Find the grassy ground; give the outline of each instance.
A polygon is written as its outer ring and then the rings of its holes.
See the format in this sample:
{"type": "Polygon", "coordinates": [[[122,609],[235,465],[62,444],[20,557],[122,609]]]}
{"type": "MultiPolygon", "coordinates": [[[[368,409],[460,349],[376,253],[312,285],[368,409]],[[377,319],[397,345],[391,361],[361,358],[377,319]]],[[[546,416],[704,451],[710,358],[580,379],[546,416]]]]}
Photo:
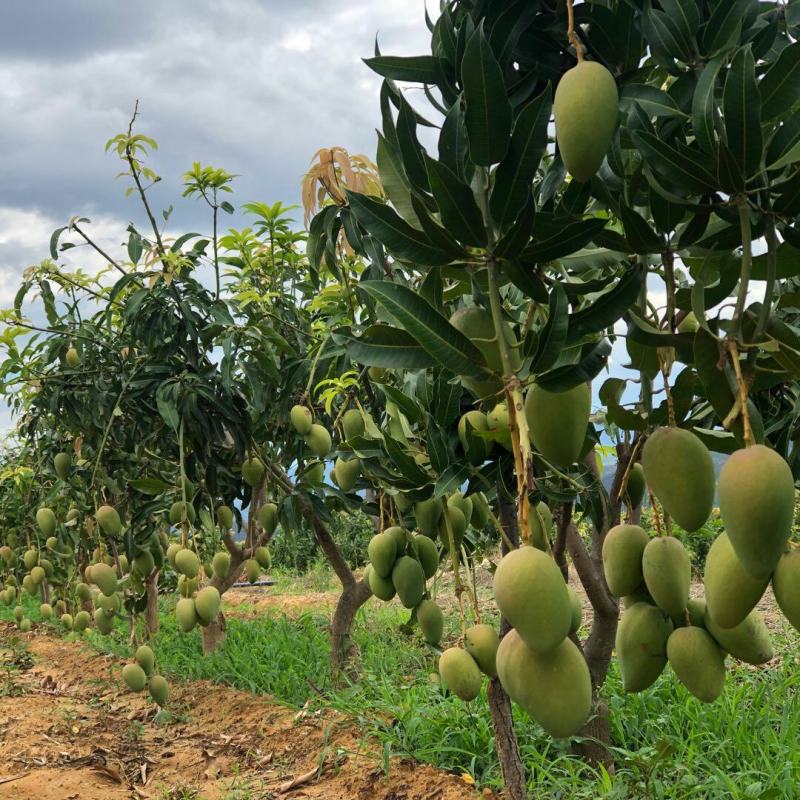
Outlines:
{"type": "MultiPolygon", "coordinates": [[[[618,672],[613,665],[604,693],[611,709],[617,771],[614,777],[591,771],[570,754],[570,741],[552,741],[517,708],[514,717],[533,798],[761,798],[794,798],[800,794],[800,704],[798,700],[800,639],[784,626],[775,633],[775,647],[782,656],[766,668],[752,668],[730,660],[726,691],[719,701],[706,707],[691,697],[667,669],[653,688],[636,696],[622,693],[618,672]]],[[[273,612],[250,618],[229,618],[227,644],[207,659],[201,656],[200,633],[178,634],[170,608],[163,608],[161,631],[154,643],[160,671],[182,681],[202,677],[258,693],[267,693],[288,706],[329,705],[349,714],[367,737],[377,741],[385,754],[408,754],[421,761],[471,775],[479,786],[499,787],[500,779],[485,694],[469,705],[447,695],[428,678],[434,670],[434,655],[418,638],[401,632],[409,612],[372,600],[359,613],[354,634],[363,659],[359,681],[343,688],[332,687],[328,667],[327,615],[312,611],[292,618],[273,612]]],[[[297,593],[325,591],[330,576],[315,573],[306,581],[280,576],[280,588],[297,593]]],[[[95,648],[128,657],[127,637],[121,627],[116,636],[103,638],[90,631],[86,637],[95,648]]],[[[451,634],[457,630],[458,619],[450,612],[447,623],[451,634]]],[[[0,618],[10,618],[12,609],[0,608],[0,618]]],[[[36,621],[39,613],[31,601],[30,616],[36,621]]],[[[245,604],[237,606],[237,613],[248,612],[245,604]]]]}

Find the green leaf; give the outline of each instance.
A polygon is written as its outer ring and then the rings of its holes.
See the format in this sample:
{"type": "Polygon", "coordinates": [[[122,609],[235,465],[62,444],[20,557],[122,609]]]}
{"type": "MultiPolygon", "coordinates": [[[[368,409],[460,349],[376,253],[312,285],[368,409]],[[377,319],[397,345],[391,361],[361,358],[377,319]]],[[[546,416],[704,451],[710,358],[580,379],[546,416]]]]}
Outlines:
{"type": "Polygon", "coordinates": [[[199,233],[189,232],[178,237],[173,243],[170,248],[171,252],[180,252],[183,245],[192,239],[202,236],[199,233]]]}
{"type": "Polygon", "coordinates": [[[434,496],[441,497],[459,489],[469,478],[469,470],[464,464],[455,464],[451,463],[440,475],[435,487],[434,496]]]}
{"type": "Polygon", "coordinates": [[[536,215],[536,204],[533,196],[529,195],[528,201],[516,220],[503,237],[494,245],[493,254],[497,257],[503,259],[513,259],[520,255],[529,241],[532,233],[536,215]]]}
{"type": "Polygon", "coordinates": [[[593,300],[591,304],[570,316],[567,343],[575,343],[585,336],[597,333],[608,328],[621,318],[637,300],[645,275],[644,269],[637,265],[629,269],[613,288],[593,300]]]}
{"type": "Polygon", "coordinates": [[[636,311],[629,310],[625,317],[630,323],[627,334],[628,338],[649,348],[662,347],[691,348],[694,340],[694,335],[690,333],[673,333],[655,328],[648,322],[640,317],[636,311]]]}
{"type": "Polygon", "coordinates": [[[731,454],[740,448],[740,443],[733,434],[726,431],[712,430],[697,427],[693,427],[692,431],[706,446],[710,451],[725,454],[731,454]]]}
{"type": "Polygon", "coordinates": [[[800,114],[791,114],[774,133],[768,145],[766,157],[767,168],[771,170],[781,169],[785,166],[800,160],[800,114]]]}
{"type": "Polygon", "coordinates": [[[791,179],[781,186],[773,204],[774,211],[779,215],[792,218],[800,214],[800,171],[797,171],[791,179]]]}
{"type": "Polygon", "coordinates": [[[428,175],[425,164],[425,155],[422,147],[417,137],[416,129],[417,125],[413,109],[407,101],[401,96],[396,128],[397,140],[404,170],[411,183],[423,193],[429,191],[428,175]]]}
{"type": "Polygon", "coordinates": [[[596,3],[582,3],[574,7],[575,22],[590,23],[589,36],[594,48],[609,64],[620,67],[623,73],[635,70],[640,61],[644,44],[639,28],[638,19],[641,13],[640,8],[632,4],[617,3],[615,11],[596,3]]]}
{"type": "Polygon", "coordinates": [[[143,243],[141,237],[134,230],[130,230],[127,247],[128,257],[132,264],[136,265],[141,257],[143,250],[143,243]]]}
{"type": "Polygon", "coordinates": [[[626,239],[634,253],[643,255],[661,252],[664,244],[660,237],[652,230],[646,220],[637,212],[627,206],[624,202],[620,202],[620,217],[623,224],[626,239]]]}
{"type": "Polygon", "coordinates": [[[606,338],[599,342],[591,342],[583,347],[577,363],[563,366],[539,376],[536,383],[549,392],[563,392],[595,378],[607,364],[612,348],[611,344],[606,338]]]}
{"type": "Polygon", "coordinates": [[[378,131],[378,147],[376,161],[383,188],[392,205],[396,208],[401,217],[411,223],[415,223],[417,218],[411,205],[411,190],[403,170],[402,163],[383,134],[378,131]]]}
{"type": "Polygon", "coordinates": [[[24,299],[32,285],[31,281],[23,281],[16,293],[13,305],[17,317],[21,316],[21,310],[24,299]]]}
{"type": "Polygon", "coordinates": [[[435,366],[437,362],[424,351],[406,331],[388,325],[378,324],[366,328],[360,337],[353,337],[347,329],[339,329],[331,333],[334,342],[345,347],[350,358],[354,361],[363,365],[400,369],[425,369],[435,366]]]}
{"type": "Polygon", "coordinates": [[[556,283],[551,291],[549,301],[549,313],[547,321],[540,332],[537,349],[530,367],[531,374],[547,371],[556,363],[566,343],[569,326],[569,301],[566,293],[561,283],[556,283]]]}
{"type": "Polygon", "coordinates": [[[457,239],[463,243],[478,247],[484,247],[488,240],[483,218],[470,187],[464,183],[446,165],[429,158],[426,162],[430,188],[439,211],[443,226],[457,239]]]}
{"type": "Polygon", "coordinates": [[[696,0],[660,0],[660,5],[674,23],[681,34],[682,38],[693,46],[694,38],[696,32],[700,25],[700,16],[696,0]]]}
{"type": "Polygon", "coordinates": [[[435,377],[432,393],[431,413],[438,424],[444,427],[450,426],[458,417],[460,413],[460,403],[463,393],[463,388],[461,384],[452,382],[447,379],[448,373],[442,372],[435,377]]]}
{"type": "Polygon", "coordinates": [[[751,48],[747,47],[739,50],[733,60],[726,79],[723,92],[723,114],[728,146],[746,178],[750,176],[759,169],[762,159],[763,139],[761,125],[761,105],[755,73],[755,64],[751,48]]]}
{"type": "Polygon", "coordinates": [[[442,68],[443,60],[429,55],[411,57],[381,56],[364,59],[364,63],[375,72],[383,77],[394,80],[432,84],[436,84],[442,68]]]}
{"type": "Polygon", "coordinates": [[[606,420],[624,430],[645,430],[647,426],[647,420],[639,413],[626,409],[619,404],[628,382],[624,379],[611,377],[605,380],[600,389],[598,395],[600,401],[606,408],[606,420]]]}
{"type": "Polygon", "coordinates": [[[467,151],[467,138],[460,98],[449,110],[442,125],[438,142],[438,153],[440,162],[446,166],[459,177],[464,177],[464,168],[467,151]]]}
{"type": "Polygon", "coordinates": [[[458,374],[470,377],[481,377],[486,373],[485,360],[476,346],[433,307],[412,290],[404,286],[386,281],[364,281],[359,286],[365,290],[414,338],[423,349],[439,363],[458,374]]]}
{"type": "Polygon", "coordinates": [[[548,295],[546,287],[539,276],[534,273],[530,268],[522,264],[516,259],[502,261],[502,269],[507,278],[527,297],[540,303],[548,302],[548,295]]]}
{"type": "Polygon", "coordinates": [[[414,211],[424,234],[434,247],[449,255],[451,261],[468,258],[467,250],[455,240],[451,234],[437,222],[433,218],[424,204],[417,195],[412,195],[411,200],[414,211]]]}
{"type": "Polygon", "coordinates": [[[387,453],[390,459],[406,480],[416,487],[429,483],[430,478],[424,469],[419,466],[411,456],[406,453],[401,444],[391,437],[386,436],[384,441],[387,453]]]}
{"type": "MultiPolygon", "coordinates": [[[[690,269],[692,275],[698,283],[703,283],[703,306],[704,310],[714,307],[728,298],[739,281],[741,259],[731,253],[726,253],[717,260],[704,258],[685,258],[684,262],[690,269]],[[719,279],[713,284],[707,283],[704,277],[708,274],[716,274],[719,279]]],[[[676,307],[685,310],[693,310],[694,305],[691,299],[692,288],[680,288],[676,293],[676,307]]]]}
{"type": "Polygon", "coordinates": [[[309,231],[306,250],[309,262],[314,268],[318,269],[325,251],[326,237],[326,231],[329,227],[329,223],[332,217],[338,216],[338,207],[334,205],[330,205],[321,209],[313,218],[309,226],[309,231]]]}
{"type": "Polygon", "coordinates": [[[156,402],[158,411],[164,422],[177,432],[179,425],[179,417],[174,398],[168,395],[172,395],[169,384],[165,382],[160,385],[156,392],[156,402]]]}
{"type": "Polygon", "coordinates": [[[55,262],[58,258],[58,242],[61,235],[67,228],[67,226],[63,226],[53,231],[50,239],[49,248],[51,257],[55,262]]]}
{"type": "MultiPolygon", "coordinates": [[[[800,251],[787,242],[783,242],[778,247],[776,253],[776,278],[781,279],[787,279],[800,275],[800,251]]],[[[751,277],[757,280],[766,280],[767,274],[768,255],[765,253],[753,258],[751,277]]]]}
{"type": "Polygon", "coordinates": [[[698,79],[692,101],[692,122],[696,140],[702,149],[707,153],[713,155],[716,149],[715,120],[718,116],[715,92],[718,75],[724,60],[724,56],[717,56],[706,64],[698,79]]]}
{"type": "Polygon", "coordinates": [[[756,0],[727,0],[723,2],[718,2],[713,12],[703,28],[702,37],[702,47],[705,54],[711,55],[735,45],[739,40],[742,21],[746,14],[748,7],[752,6],[756,0]]]}
{"type": "Polygon", "coordinates": [[[515,49],[522,33],[530,26],[538,10],[537,6],[525,0],[512,0],[512,2],[504,4],[505,8],[493,22],[489,37],[489,41],[500,65],[505,68],[515,49]]]}
{"type": "Polygon", "coordinates": [[[134,489],[140,492],[151,495],[157,495],[171,488],[171,484],[157,478],[142,478],[128,481],[128,485],[134,489]]]}
{"type": "Polygon", "coordinates": [[[685,147],[679,149],[667,143],[654,134],[634,131],[632,135],[633,141],[654,172],[687,191],[694,194],[700,194],[718,189],[716,178],[707,168],[708,158],[704,155],[685,147]]]}
{"type": "Polygon", "coordinates": [[[623,88],[620,98],[620,108],[627,113],[634,102],[638,103],[649,117],[668,117],[672,116],[683,117],[688,116],[680,110],[671,96],[662,90],[654,86],[646,84],[628,84],[623,88]]]}
{"type": "Polygon", "coordinates": [[[441,428],[436,422],[433,417],[429,413],[427,423],[427,450],[433,470],[439,474],[444,471],[454,458],[454,454],[451,449],[450,444],[450,440],[446,431],[441,428]]]}
{"type": "MultiPolygon", "coordinates": [[[[562,222],[556,227],[549,225],[545,227],[545,238],[538,239],[539,227],[538,222],[534,229],[534,241],[523,251],[522,259],[527,262],[541,263],[550,261],[570,254],[586,246],[605,227],[607,220],[602,218],[590,218],[574,222],[562,222]]],[[[541,214],[538,219],[543,219],[541,214]]]]}
{"type": "Polygon", "coordinates": [[[659,63],[668,68],[672,68],[674,58],[685,62],[691,61],[693,46],[691,34],[686,31],[681,20],[676,20],[667,14],[647,7],[641,15],[642,30],[646,37],[655,57],[659,63]]]}
{"type": "Polygon", "coordinates": [[[388,400],[395,403],[410,422],[417,423],[422,421],[422,410],[413,399],[403,392],[391,386],[384,384],[378,384],[381,391],[388,400]]]}
{"type": "MultiPolygon", "coordinates": [[[[611,284],[615,279],[615,275],[609,275],[602,278],[584,281],[564,281],[560,283],[569,298],[578,298],[584,295],[601,292],[611,284]]],[[[606,265],[617,267],[624,257],[618,256],[606,265]]]]}
{"type": "Polygon", "coordinates": [[[746,179],[743,173],[736,156],[724,141],[718,144],[717,159],[717,167],[716,169],[720,188],[726,192],[732,194],[744,189],[746,183],[746,179]]]}
{"type": "Polygon", "coordinates": [[[800,42],[795,42],[783,50],[777,60],[765,74],[759,85],[763,121],[770,121],[790,111],[800,100],[800,42]]]}
{"type": "Polygon", "coordinates": [[[461,66],[461,75],[466,107],[465,121],[469,142],[470,159],[477,165],[489,166],[502,160],[508,149],[512,118],[511,106],[507,96],[502,71],[484,34],[483,27],[479,26],[471,36],[466,46],[461,66]]]}
{"type": "Polygon", "coordinates": [[[456,41],[452,15],[449,8],[444,7],[438,19],[435,24],[432,40],[432,49],[435,55],[440,55],[453,65],[456,60],[456,41]]]}
{"type": "Polygon", "coordinates": [[[55,298],[51,287],[49,281],[45,280],[39,280],[39,286],[41,295],[44,306],[47,319],[50,326],[55,327],[59,325],[60,321],[55,305],[55,298]]]}
{"type": "Polygon", "coordinates": [[[552,108],[550,88],[548,84],[542,92],[521,110],[515,122],[508,153],[497,168],[490,200],[490,209],[493,220],[501,229],[513,222],[530,197],[533,179],[547,145],[547,128],[552,108]]]}
{"type": "Polygon", "coordinates": [[[682,204],[677,204],[666,199],[651,186],[649,194],[650,198],[650,208],[654,224],[660,233],[667,235],[675,231],[686,215],[687,211],[687,207],[682,204]]]}
{"type": "Polygon", "coordinates": [[[450,255],[432,244],[424,233],[412,227],[399,216],[393,209],[381,202],[355,192],[347,191],[347,196],[350,207],[361,225],[373,236],[384,245],[389,252],[398,258],[423,266],[439,266],[450,263],[451,259],[450,255]]]}
{"type": "Polygon", "coordinates": [[[442,274],[443,270],[438,268],[434,268],[429,270],[422,280],[418,288],[419,294],[436,309],[441,311],[443,306],[443,296],[444,284],[442,274]]]}

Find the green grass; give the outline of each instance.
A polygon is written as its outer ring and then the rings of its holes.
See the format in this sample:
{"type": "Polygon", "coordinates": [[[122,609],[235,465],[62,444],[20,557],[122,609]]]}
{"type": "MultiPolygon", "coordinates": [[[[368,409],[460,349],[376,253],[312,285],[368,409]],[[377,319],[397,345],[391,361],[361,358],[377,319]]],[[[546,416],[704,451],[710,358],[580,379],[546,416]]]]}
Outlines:
{"type": "MultiPolygon", "coordinates": [[[[515,723],[534,798],[709,798],[762,798],[795,798],[800,780],[800,723],[798,638],[793,632],[776,641],[776,651],[786,654],[782,663],[767,669],[752,669],[730,661],[726,692],[716,703],[706,706],[693,699],[667,669],[653,688],[638,695],[624,695],[615,665],[603,692],[610,706],[617,772],[614,778],[591,771],[570,753],[570,742],[552,740],[516,708],[515,723]]],[[[341,689],[332,687],[328,665],[327,617],[310,613],[294,619],[272,614],[253,620],[229,619],[226,645],[208,658],[201,657],[201,633],[179,634],[167,608],[162,616],[162,629],[154,642],[159,670],[175,679],[208,679],[269,696],[289,706],[328,705],[349,715],[386,755],[407,755],[446,769],[470,773],[480,786],[500,787],[500,779],[485,694],[469,705],[447,695],[428,680],[434,666],[433,653],[399,630],[408,613],[373,601],[359,612],[354,635],[361,652],[362,670],[358,682],[341,689]]],[[[101,637],[90,631],[86,638],[96,649],[126,657],[130,654],[123,627],[115,637],[101,637]]],[[[11,609],[1,608],[0,618],[10,619],[11,609]]],[[[36,621],[39,613],[31,601],[30,616],[36,621]]],[[[449,619],[452,632],[458,621],[449,619]]]]}

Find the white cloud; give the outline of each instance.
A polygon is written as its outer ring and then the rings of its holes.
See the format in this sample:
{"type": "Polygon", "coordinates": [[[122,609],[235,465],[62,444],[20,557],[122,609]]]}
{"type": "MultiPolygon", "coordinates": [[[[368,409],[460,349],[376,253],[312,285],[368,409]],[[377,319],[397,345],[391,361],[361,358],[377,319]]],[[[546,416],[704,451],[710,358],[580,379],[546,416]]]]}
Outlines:
{"type": "Polygon", "coordinates": [[[314,42],[309,31],[305,29],[301,29],[290,34],[282,41],[282,46],[287,50],[300,53],[305,53],[313,48],[314,42]]]}
{"type": "MultiPolygon", "coordinates": [[[[0,307],[10,306],[19,287],[22,271],[32,265],[38,264],[49,255],[49,242],[52,232],[65,224],[67,220],[58,220],[36,209],[24,209],[0,206],[0,307]]],[[[92,223],[85,225],[92,239],[100,248],[113,257],[120,254],[120,244],[127,239],[126,223],[119,219],[106,215],[93,216],[87,209],[85,216],[92,216],[92,223]]],[[[61,254],[59,260],[69,270],[80,270],[89,274],[95,274],[107,265],[105,259],[84,243],[61,254]]],[[[82,242],[77,235],[65,233],[63,241],[82,242]]]]}

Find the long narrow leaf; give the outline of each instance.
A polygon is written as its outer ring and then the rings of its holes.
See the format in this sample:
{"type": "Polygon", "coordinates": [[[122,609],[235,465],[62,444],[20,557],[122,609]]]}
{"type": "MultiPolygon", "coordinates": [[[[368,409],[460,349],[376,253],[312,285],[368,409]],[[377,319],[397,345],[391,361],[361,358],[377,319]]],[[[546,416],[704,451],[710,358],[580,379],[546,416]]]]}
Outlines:
{"type": "Polygon", "coordinates": [[[360,284],[417,342],[435,360],[455,373],[471,377],[481,377],[485,371],[485,362],[481,353],[476,346],[431,305],[412,290],[404,286],[386,281],[368,281],[360,284]]]}
{"type": "Polygon", "coordinates": [[[506,93],[502,70],[480,25],[473,33],[466,46],[461,66],[461,75],[466,107],[465,121],[469,140],[470,159],[477,165],[489,166],[502,160],[508,149],[512,118],[511,106],[506,93]]]}
{"type": "Polygon", "coordinates": [[[361,225],[373,236],[385,246],[388,251],[398,258],[426,266],[440,266],[451,262],[450,255],[434,246],[424,233],[412,227],[387,205],[363,195],[348,191],[347,195],[350,207],[361,225]]]}
{"type": "Polygon", "coordinates": [[[368,327],[360,337],[353,337],[348,329],[340,329],[332,333],[333,342],[344,346],[353,361],[369,366],[403,369],[425,369],[435,366],[437,362],[404,330],[385,325],[376,325],[368,327]]]}

